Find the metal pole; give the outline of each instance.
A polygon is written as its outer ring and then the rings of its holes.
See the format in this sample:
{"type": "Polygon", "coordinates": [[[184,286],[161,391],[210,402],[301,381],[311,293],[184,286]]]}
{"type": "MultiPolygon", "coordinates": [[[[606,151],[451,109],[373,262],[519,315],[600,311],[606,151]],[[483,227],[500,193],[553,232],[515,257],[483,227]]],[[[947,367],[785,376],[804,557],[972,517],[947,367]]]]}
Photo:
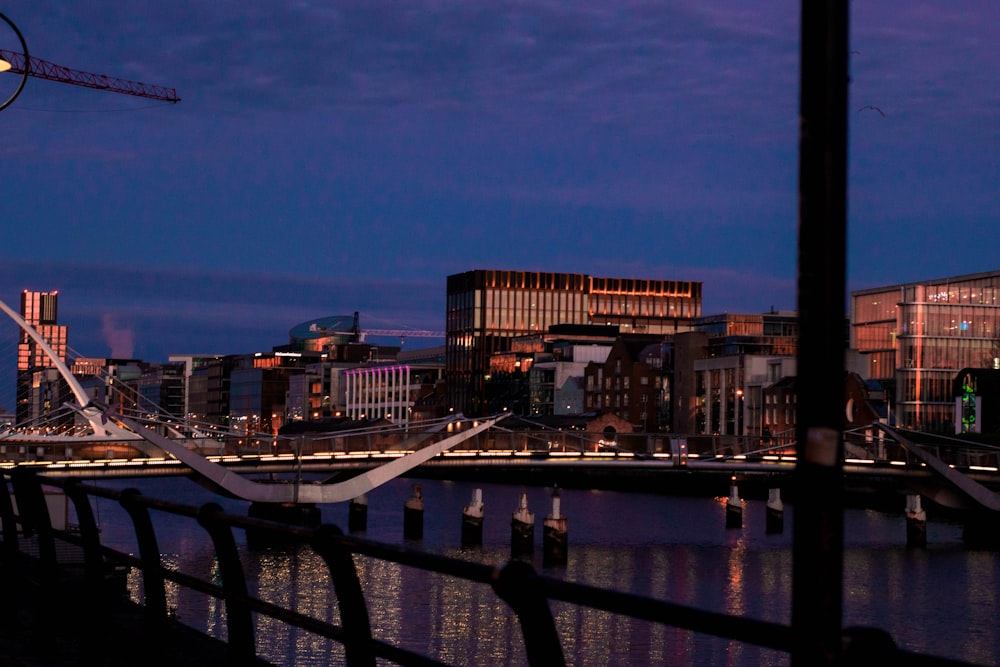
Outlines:
{"type": "Polygon", "coordinates": [[[798,304],[800,328],[797,368],[798,400],[797,425],[798,461],[794,476],[794,511],[792,619],[793,637],[792,666],[834,665],[841,653],[843,580],[842,442],[846,335],[845,303],[848,63],[848,0],[801,0],[801,49],[798,304]]]}

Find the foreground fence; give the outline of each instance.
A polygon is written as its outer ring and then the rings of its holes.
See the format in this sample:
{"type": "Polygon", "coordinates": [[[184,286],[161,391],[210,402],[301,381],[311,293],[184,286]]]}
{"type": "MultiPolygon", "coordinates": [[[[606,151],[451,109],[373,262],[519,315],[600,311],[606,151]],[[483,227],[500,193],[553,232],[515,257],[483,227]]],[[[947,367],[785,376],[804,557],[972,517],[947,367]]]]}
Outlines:
{"type": "MultiPolygon", "coordinates": [[[[27,469],[17,469],[5,476],[4,493],[0,493],[0,514],[3,524],[3,578],[14,602],[33,594],[26,585],[53,592],[53,600],[75,593],[85,602],[75,607],[84,636],[103,640],[84,642],[83,652],[108,653],[107,623],[125,601],[121,572],[134,568],[142,573],[143,601],[137,609],[142,620],[130,640],[147,654],[133,657],[138,662],[162,664],[177,627],[167,604],[167,586],[188,588],[225,602],[226,643],[218,646],[227,665],[263,664],[257,656],[254,614],[336,641],[343,646],[344,664],[374,666],[377,661],[403,665],[443,665],[436,656],[420,654],[377,638],[366,602],[366,593],[356,570],[355,556],[363,556],[488,586],[515,612],[520,626],[525,654],[530,665],[552,667],[567,664],[549,602],[566,603],[785,652],[793,652],[795,639],[788,626],[686,607],[655,599],[540,576],[529,563],[513,560],[498,568],[348,536],[332,525],[304,528],[226,513],[218,504],[193,506],[147,497],[134,490],[112,490],[70,480],[47,479],[27,469]],[[251,595],[235,535],[236,530],[252,531],[266,540],[296,540],[310,545],[326,564],[339,609],[340,624],[327,623],[251,595]],[[161,512],[200,524],[215,550],[220,576],[210,581],[163,565],[151,512],[161,512]],[[136,556],[104,547],[92,509],[97,498],[119,503],[132,520],[139,552],[136,556]],[[60,488],[73,504],[79,526],[72,531],[52,527],[43,487],[60,488]]],[[[899,651],[887,635],[876,629],[845,632],[844,664],[867,664],[889,660],[895,665],[953,665],[966,664],[899,651]]]]}

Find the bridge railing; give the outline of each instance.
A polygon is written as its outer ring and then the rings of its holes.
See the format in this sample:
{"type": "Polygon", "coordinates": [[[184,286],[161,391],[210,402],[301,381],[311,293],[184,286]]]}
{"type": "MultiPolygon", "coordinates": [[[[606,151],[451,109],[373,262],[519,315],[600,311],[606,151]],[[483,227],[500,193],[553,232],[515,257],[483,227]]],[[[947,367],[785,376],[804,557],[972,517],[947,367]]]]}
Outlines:
{"type": "MultiPolygon", "coordinates": [[[[762,436],[703,434],[621,433],[611,436],[586,431],[512,430],[494,428],[471,437],[461,445],[461,450],[500,454],[608,454],[664,457],[682,464],[686,458],[721,461],[764,459],[794,460],[796,447],[791,433],[762,436]]],[[[353,432],[274,436],[262,434],[194,439],[188,440],[188,446],[207,456],[242,457],[324,458],[348,455],[369,455],[402,454],[437,442],[467,426],[457,425],[439,432],[422,432],[402,427],[378,430],[366,429],[353,432]]],[[[27,462],[91,461],[145,458],[144,454],[125,442],[77,443],[62,441],[19,442],[0,439],[0,465],[11,466],[27,462]]],[[[920,445],[942,461],[966,472],[1000,473],[1000,447],[953,438],[923,438],[920,445]]],[[[844,432],[845,456],[848,462],[920,466],[920,461],[899,444],[870,427],[844,432]]]]}
{"type": "MultiPolygon", "coordinates": [[[[358,557],[376,559],[489,587],[518,617],[529,665],[555,667],[566,663],[550,602],[577,605],[653,623],[791,653],[795,640],[789,626],[674,604],[667,601],[544,577],[525,562],[516,560],[494,567],[349,536],[333,525],[303,528],[231,514],[212,503],[197,507],[144,496],[135,490],[113,490],[69,480],[47,479],[24,468],[5,475],[1,498],[3,576],[8,585],[34,579],[43,586],[66,585],[66,565],[61,561],[67,545],[76,549],[83,567],[79,579],[91,607],[79,622],[85,631],[104,621],[120,601],[111,588],[109,572],[130,567],[142,572],[141,643],[153,652],[168,646],[176,627],[166,603],[168,587],[183,587],[224,601],[227,664],[259,664],[254,614],[342,644],[345,665],[372,667],[380,660],[403,665],[442,665],[441,660],[377,638],[366,603],[367,593],[355,565],[358,557]],[[339,608],[339,623],[327,622],[253,595],[254,586],[243,567],[234,531],[252,531],[265,540],[295,540],[309,545],[326,563],[339,608]],[[197,523],[214,546],[220,576],[208,579],[163,565],[153,519],[154,512],[197,523]],[[120,552],[102,544],[91,502],[99,498],[118,502],[132,519],[139,555],[120,552]],[[53,528],[42,485],[62,489],[74,505],[79,527],[75,532],[53,528]]],[[[875,659],[894,665],[960,665],[965,663],[913,654],[896,648],[890,637],[878,629],[845,630],[845,664],[875,664],[875,659]]],[[[84,644],[84,650],[106,653],[115,647],[106,640],[84,644]]]]}

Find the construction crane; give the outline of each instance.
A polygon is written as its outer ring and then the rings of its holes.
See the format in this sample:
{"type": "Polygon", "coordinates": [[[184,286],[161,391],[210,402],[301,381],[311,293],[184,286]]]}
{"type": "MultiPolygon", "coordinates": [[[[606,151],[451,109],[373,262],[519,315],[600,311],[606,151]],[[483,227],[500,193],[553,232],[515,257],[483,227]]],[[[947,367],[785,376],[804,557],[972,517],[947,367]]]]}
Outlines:
{"type": "Polygon", "coordinates": [[[11,28],[20,42],[23,53],[0,49],[0,72],[8,71],[14,74],[20,74],[22,78],[20,85],[10,99],[0,105],[0,109],[9,105],[20,93],[28,76],[100,90],[175,103],[180,101],[175,89],[158,86],[76,70],[28,55],[27,45],[19,29],[8,17],[0,13],[0,20],[11,28]]]}
{"type": "Polygon", "coordinates": [[[446,333],[441,331],[406,329],[366,329],[362,331],[360,327],[359,314],[356,310],[351,330],[344,331],[331,329],[314,324],[310,326],[310,331],[327,335],[347,335],[353,337],[354,342],[365,342],[366,336],[376,336],[399,337],[401,346],[407,337],[446,338],[446,333]]]}
{"type": "Polygon", "coordinates": [[[180,101],[174,88],[169,88],[71,69],[48,61],[14,52],[0,49],[0,59],[10,64],[9,71],[15,74],[20,74],[42,79],[151,99],[176,103],[180,101]]]}

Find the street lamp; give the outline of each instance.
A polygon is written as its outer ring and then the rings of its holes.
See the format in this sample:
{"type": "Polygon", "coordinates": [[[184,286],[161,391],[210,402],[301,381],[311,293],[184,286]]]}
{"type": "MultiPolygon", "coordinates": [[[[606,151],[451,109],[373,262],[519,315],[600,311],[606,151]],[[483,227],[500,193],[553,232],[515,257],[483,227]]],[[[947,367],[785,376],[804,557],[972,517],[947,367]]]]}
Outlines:
{"type": "MultiPolygon", "coordinates": [[[[24,66],[21,75],[21,79],[13,94],[5,101],[0,104],[0,110],[4,109],[10,105],[19,96],[25,85],[30,69],[30,60],[27,46],[22,34],[15,24],[7,17],[0,12],[0,19],[10,27],[17,37],[20,42],[24,59],[24,66]]],[[[0,56],[0,72],[4,72],[11,69],[14,65],[9,61],[0,56]]]]}

